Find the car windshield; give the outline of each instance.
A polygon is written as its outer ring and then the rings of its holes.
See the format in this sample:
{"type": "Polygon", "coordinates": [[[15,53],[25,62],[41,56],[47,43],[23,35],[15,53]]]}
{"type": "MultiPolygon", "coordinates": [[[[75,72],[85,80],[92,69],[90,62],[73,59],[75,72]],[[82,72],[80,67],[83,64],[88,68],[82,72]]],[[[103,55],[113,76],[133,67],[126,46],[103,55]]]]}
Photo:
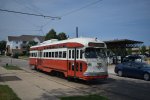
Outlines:
{"type": "Polygon", "coordinates": [[[85,58],[105,58],[106,56],[106,51],[105,53],[106,49],[102,48],[86,48],[85,53],[85,58]]]}

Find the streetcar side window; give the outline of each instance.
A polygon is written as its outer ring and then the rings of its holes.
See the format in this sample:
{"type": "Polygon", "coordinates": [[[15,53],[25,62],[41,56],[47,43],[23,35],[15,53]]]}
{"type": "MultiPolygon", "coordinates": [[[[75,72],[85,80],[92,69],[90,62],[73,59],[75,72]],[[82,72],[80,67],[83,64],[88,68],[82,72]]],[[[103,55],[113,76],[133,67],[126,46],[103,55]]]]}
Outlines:
{"type": "Polygon", "coordinates": [[[63,58],[66,58],[66,51],[63,51],[63,58]]]}
{"type": "Polygon", "coordinates": [[[49,57],[51,57],[51,52],[49,52],[49,57]]]}
{"type": "Polygon", "coordinates": [[[52,52],[52,57],[54,57],[54,52],[52,52]]]}
{"type": "Polygon", "coordinates": [[[82,59],[82,50],[80,50],[80,59],[82,59]]]}
{"type": "Polygon", "coordinates": [[[58,52],[55,52],[55,58],[59,57],[58,56],[58,52]]]}
{"type": "Polygon", "coordinates": [[[46,52],[46,57],[48,57],[48,52],[46,52]]]}
{"type": "Polygon", "coordinates": [[[46,52],[44,52],[44,57],[46,57],[46,52]]]}
{"type": "Polygon", "coordinates": [[[62,58],[62,52],[60,50],[59,54],[59,58],[62,58]]]}
{"type": "Polygon", "coordinates": [[[35,57],[37,57],[37,53],[35,53],[35,57]]]}
{"type": "Polygon", "coordinates": [[[72,51],[72,59],[74,59],[74,58],[75,53],[73,49],[72,51]]]}
{"type": "Polygon", "coordinates": [[[34,53],[34,57],[36,57],[36,53],[34,53]]]}
{"type": "Polygon", "coordinates": [[[69,58],[71,58],[71,50],[69,50],[69,58]]]}
{"type": "Polygon", "coordinates": [[[42,57],[42,52],[39,52],[39,57],[42,57]]]}
{"type": "Polygon", "coordinates": [[[79,50],[77,50],[77,60],[79,57],[79,50]]]}

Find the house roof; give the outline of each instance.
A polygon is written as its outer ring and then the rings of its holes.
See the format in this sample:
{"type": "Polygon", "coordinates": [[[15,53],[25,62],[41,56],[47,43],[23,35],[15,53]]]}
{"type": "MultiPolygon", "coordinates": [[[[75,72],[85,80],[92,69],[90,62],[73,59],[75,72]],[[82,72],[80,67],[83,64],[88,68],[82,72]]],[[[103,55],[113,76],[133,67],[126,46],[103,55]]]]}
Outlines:
{"type": "Polygon", "coordinates": [[[20,36],[8,36],[8,40],[11,41],[31,41],[35,38],[38,38],[40,41],[41,42],[45,41],[44,40],[44,36],[32,35],[22,35],[20,36]]]}

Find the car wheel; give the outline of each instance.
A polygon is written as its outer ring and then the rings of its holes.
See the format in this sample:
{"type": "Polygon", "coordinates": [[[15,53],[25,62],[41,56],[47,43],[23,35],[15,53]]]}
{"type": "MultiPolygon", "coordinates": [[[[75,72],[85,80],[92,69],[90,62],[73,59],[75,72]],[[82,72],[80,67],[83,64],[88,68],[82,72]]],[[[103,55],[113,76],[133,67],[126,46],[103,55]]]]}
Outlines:
{"type": "Polygon", "coordinates": [[[150,79],[150,75],[147,73],[145,73],[144,76],[143,75],[144,80],[148,81],[150,79]]]}
{"type": "Polygon", "coordinates": [[[118,72],[118,76],[122,77],[123,75],[123,73],[120,69],[118,72]]]}

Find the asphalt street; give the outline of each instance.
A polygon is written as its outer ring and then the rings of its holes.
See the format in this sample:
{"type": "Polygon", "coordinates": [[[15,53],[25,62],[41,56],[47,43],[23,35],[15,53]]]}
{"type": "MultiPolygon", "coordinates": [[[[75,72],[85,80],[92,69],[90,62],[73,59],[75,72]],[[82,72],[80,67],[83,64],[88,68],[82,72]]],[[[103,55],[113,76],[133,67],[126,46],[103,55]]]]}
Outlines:
{"type": "MultiPolygon", "coordinates": [[[[7,57],[0,57],[0,66],[4,65],[7,63],[11,63],[20,67],[24,70],[22,71],[24,72],[20,73],[15,72],[15,74],[19,76],[20,79],[23,79],[28,81],[30,85],[29,87],[31,91],[29,92],[37,92],[40,94],[37,94],[37,95],[41,94],[39,98],[51,98],[55,99],[60,96],[71,95],[79,95],[92,94],[96,93],[101,95],[106,96],[111,100],[150,100],[150,81],[145,81],[140,79],[136,79],[124,77],[119,77],[113,73],[113,70],[114,66],[110,66],[108,67],[109,73],[109,78],[106,80],[100,80],[89,83],[88,84],[84,81],[67,81],[66,79],[57,77],[56,76],[52,76],[46,73],[41,72],[32,70],[29,69],[28,60],[14,59],[7,57]],[[32,91],[32,87],[38,88],[36,89],[40,91],[32,91]]],[[[28,91],[28,87],[26,87],[26,91],[28,91]]],[[[24,93],[24,95],[28,95],[28,93],[24,93]]],[[[36,93],[34,95],[36,96],[36,93]]]]}

